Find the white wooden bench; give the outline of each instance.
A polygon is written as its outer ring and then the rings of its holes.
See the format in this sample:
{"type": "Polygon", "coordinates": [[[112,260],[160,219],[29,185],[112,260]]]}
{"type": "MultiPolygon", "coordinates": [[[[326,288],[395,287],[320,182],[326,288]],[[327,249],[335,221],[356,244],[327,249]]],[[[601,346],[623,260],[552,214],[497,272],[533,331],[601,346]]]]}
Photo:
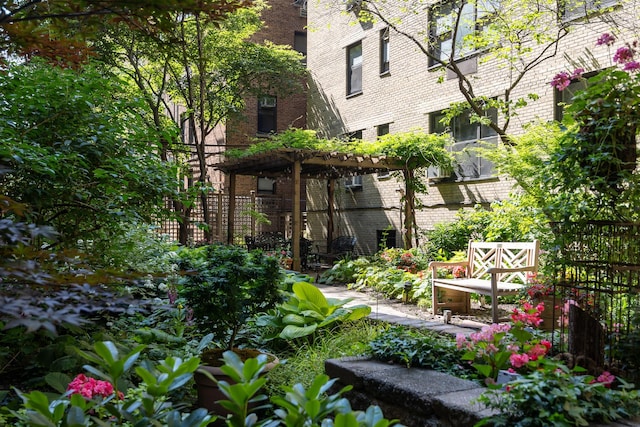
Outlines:
{"type": "Polygon", "coordinates": [[[539,241],[535,240],[531,242],[487,242],[469,241],[466,261],[454,262],[431,262],[429,266],[432,277],[433,314],[437,313],[439,308],[444,308],[452,304],[438,301],[438,288],[461,291],[466,293],[464,301],[460,305],[463,311],[469,311],[469,293],[491,296],[492,312],[492,319],[494,323],[499,322],[498,309],[498,297],[505,295],[516,295],[527,284],[527,274],[537,273],[538,268],[539,241]],[[464,278],[438,278],[438,269],[455,267],[460,265],[464,270],[464,278]]]}

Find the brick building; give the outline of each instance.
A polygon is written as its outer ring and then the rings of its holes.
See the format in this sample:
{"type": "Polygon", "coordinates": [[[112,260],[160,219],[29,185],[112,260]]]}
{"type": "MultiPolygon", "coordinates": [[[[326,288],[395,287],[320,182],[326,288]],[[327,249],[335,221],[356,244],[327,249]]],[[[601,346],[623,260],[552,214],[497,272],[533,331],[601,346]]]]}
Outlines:
{"type": "MultiPolygon", "coordinates": [[[[381,134],[404,132],[419,128],[429,132],[445,131],[439,123],[442,110],[464,99],[458,88],[458,80],[448,75],[439,83],[442,67],[434,66],[415,44],[380,20],[360,24],[356,18],[359,3],[354,1],[308,2],[308,46],[307,65],[310,75],[308,102],[308,128],[317,130],[322,137],[349,136],[372,141],[381,134]]],[[[429,170],[429,193],[419,196],[423,206],[416,214],[418,227],[423,230],[433,229],[434,224],[452,220],[461,208],[470,208],[477,204],[487,206],[493,201],[507,199],[515,183],[495,174],[490,163],[476,156],[467,156],[462,148],[473,146],[478,139],[500,143],[496,134],[486,127],[468,122],[462,116],[451,131],[456,142],[451,148],[460,162],[454,171],[429,170]]],[[[334,236],[346,234],[357,236],[359,253],[375,253],[382,237],[387,234],[390,244],[401,245],[402,212],[400,198],[404,184],[389,174],[373,174],[344,179],[336,192],[338,208],[334,236]]],[[[533,92],[539,96],[539,100],[530,103],[511,119],[508,134],[519,134],[524,125],[536,119],[549,120],[557,118],[560,95],[548,83],[555,74],[571,68],[564,55],[577,59],[588,47],[601,64],[609,64],[612,53],[605,46],[595,47],[595,41],[601,33],[612,30],[605,19],[585,19],[584,7],[596,7],[590,2],[580,2],[582,9],[560,12],[559,25],[570,25],[570,32],[559,42],[557,54],[526,74],[511,95],[513,99],[533,92]]],[[[497,61],[482,62],[482,52],[470,52],[457,62],[473,80],[476,95],[503,97],[505,84],[510,77],[497,61]]],[[[327,236],[325,182],[313,180],[307,183],[307,231],[310,238],[321,242],[327,236]]],[[[429,14],[435,2],[422,8],[422,13],[404,15],[398,27],[413,35],[429,29],[429,14]]],[[[619,6],[603,14],[619,22],[630,16],[639,16],[631,5],[619,6]]],[[[447,42],[447,35],[436,34],[442,44],[447,42]]],[[[403,2],[388,2],[400,6],[403,2]]]]}
{"type": "MultiPolygon", "coordinates": [[[[306,128],[306,93],[300,93],[284,98],[279,98],[270,93],[266,93],[259,97],[246,100],[245,120],[228,122],[226,128],[225,147],[234,148],[250,145],[257,138],[266,138],[272,134],[285,130],[290,127],[306,128]]],[[[289,45],[299,52],[306,54],[306,2],[287,0],[271,0],[267,3],[271,6],[262,13],[264,27],[253,36],[252,40],[259,43],[267,40],[276,44],[289,45]]],[[[290,225],[290,217],[292,210],[292,182],[286,179],[276,180],[264,178],[242,176],[237,179],[236,191],[239,196],[257,196],[261,205],[260,210],[268,216],[272,225],[262,225],[259,231],[287,231],[290,225]]],[[[222,191],[229,193],[228,182],[223,176],[222,191]]],[[[289,76],[282,76],[283,80],[289,76]]]]}

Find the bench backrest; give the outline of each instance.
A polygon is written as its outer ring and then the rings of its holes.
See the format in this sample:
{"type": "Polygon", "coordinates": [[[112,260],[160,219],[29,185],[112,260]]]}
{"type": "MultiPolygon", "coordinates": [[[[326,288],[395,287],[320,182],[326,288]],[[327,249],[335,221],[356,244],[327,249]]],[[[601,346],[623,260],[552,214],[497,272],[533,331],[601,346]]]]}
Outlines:
{"type": "MultiPolygon", "coordinates": [[[[488,279],[490,275],[486,272],[490,267],[512,268],[533,267],[533,272],[537,272],[538,266],[539,243],[538,239],[531,242],[488,242],[470,241],[468,248],[468,260],[469,266],[468,277],[477,278],[488,279]]],[[[531,271],[524,272],[513,272],[500,274],[498,280],[504,282],[527,283],[527,275],[531,275],[531,271]]]]}

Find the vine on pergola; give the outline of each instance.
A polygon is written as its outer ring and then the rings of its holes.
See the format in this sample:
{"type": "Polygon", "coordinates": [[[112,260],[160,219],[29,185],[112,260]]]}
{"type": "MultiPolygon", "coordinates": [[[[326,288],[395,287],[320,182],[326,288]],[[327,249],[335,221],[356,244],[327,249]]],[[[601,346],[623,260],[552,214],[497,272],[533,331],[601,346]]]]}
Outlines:
{"type": "Polygon", "coordinates": [[[226,156],[230,158],[240,158],[268,152],[284,148],[357,155],[382,156],[395,159],[403,164],[402,177],[405,183],[405,193],[402,198],[405,208],[403,243],[406,248],[412,247],[412,230],[417,227],[413,213],[416,207],[416,193],[427,193],[428,187],[426,173],[421,173],[430,167],[451,168],[454,160],[451,154],[445,147],[451,144],[451,136],[442,134],[431,134],[418,130],[381,136],[376,141],[354,140],[347,140],[336,138],[320,138],[315,131],[292,128],[268,139],[260,139],[248,147],[241,149],[231,149],[226,152],[226,156]]]}

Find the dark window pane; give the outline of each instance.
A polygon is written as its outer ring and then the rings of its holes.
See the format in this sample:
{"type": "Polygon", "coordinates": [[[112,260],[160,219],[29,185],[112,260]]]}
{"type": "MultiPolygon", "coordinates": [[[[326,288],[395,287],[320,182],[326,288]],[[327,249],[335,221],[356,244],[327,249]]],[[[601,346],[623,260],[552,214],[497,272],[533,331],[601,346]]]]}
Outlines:
{"type": "Polygon", "coordinates": [[[348,48],[348,89],[347,93],[352,94],[357,93],[362,91],[362,46],[360,42],[348,48]]]}
{"type": "Polygon", "coordinates": [[[275,133],[277,130],[277,99],[272,96],[263,96],[259,98],[258,103],[257,133],[264,134],[275,133]]]}
{"type": "Polygon", "coordinates": [[[380,38],[380,73],[385,73],[389,71],[389,28],[385,28],[385,29],[381,31],[380,38]]]}

